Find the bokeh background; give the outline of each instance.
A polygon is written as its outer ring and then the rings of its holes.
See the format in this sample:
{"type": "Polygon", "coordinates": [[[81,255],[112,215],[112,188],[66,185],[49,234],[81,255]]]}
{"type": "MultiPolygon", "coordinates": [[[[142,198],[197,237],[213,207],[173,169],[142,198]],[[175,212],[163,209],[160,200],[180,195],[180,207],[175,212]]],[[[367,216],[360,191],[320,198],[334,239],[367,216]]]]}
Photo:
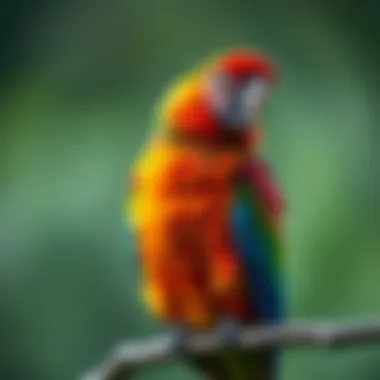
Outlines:
{"type": "MultiPolygon", "coordinates": [[[[67,380],[76,378],[119,340],[131,337],[149,336],[161,328],[145,314],[137,295],[138,266],[129,235],[124,231],[121,219],[121,206],[126,175],[151,123],[153,104],[172,77],[189,68],[200,59],[221,49],[236,45],[259,47],[279,65],[282,80],[266,115],[264,153],[271,163],[284,189],[288,203],[287,229],[289,302],[291,318],[349,320],[375,317],[380,311],[379,173],[376,164],[379,160],[379,78],[380,6],[376,1],[317,0],[313,1],[185,0],[54,0],[2,0],[0,13],[0,264],[0,380],[67,380]]],[[[332,352],[312,349],[285,352],[284,379],[374,380],[380,378],[380,343],[379,346],[332,352]]],[[[196,380],[196,375],[180,363],[139,371],[138,379],[196,380]]]]}

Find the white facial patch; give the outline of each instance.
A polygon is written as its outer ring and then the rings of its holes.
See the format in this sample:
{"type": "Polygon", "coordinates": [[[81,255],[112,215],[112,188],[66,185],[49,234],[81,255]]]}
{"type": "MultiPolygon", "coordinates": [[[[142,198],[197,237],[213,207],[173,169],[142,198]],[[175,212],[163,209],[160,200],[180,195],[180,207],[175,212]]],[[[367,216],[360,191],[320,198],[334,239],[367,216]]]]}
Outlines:
{"type": "Polygon", "coordinates": [[[225,74],[217,73],[219,74],[207,78],[207,88],[210,94],[209,100],[211,106],[223,121],[233,128],[241,126],[251,125],[256,119],[263,103],[267,95],[268,86],[265,80],[261,78],[254,78],[247,82],[241,84],[225,74]]]}
{"type": "Polygon", "coordinates": [[[268,90],[268,85],[264,79],[252,79],[246,86],[243,91],[241,100],[242,104],[242,113],[244,114],[244,118],[247,120],[254,118],[259,111],[263,104],[267,96],[268,90]]]}

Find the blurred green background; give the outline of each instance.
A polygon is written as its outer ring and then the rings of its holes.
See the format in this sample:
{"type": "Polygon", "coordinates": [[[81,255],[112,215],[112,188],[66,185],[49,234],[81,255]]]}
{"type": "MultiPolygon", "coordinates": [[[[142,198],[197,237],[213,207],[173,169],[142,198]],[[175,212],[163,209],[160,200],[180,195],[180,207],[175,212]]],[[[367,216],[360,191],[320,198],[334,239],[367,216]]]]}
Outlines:
{"type": "MultiPolygon", "coordinates": [[[[222,48],[237,45],[257,47],[267,52],[280,68],[282,80],[266,115],[266,136],[264,150],[284,189],[288,203],[287,228],[289,299],[292,318],[354,320],[380,315],[380,240],[377,234],[380,223],[378,160],[379,76],[380,4],[373,0],[354,1],[236,0],[130,0],[76,0],[56,1],[9,0],[0,2],[0,78],[1,82],[0,115],[0,380],[67,380],[76,378],[120,339],[150,335],[160,328],[145,314],[136,294],[137,261],[121,220],[121,204],[128,167],[139,150],[151,121],[151,111],[155,101],[172,77],[190,68],[200,59],[222,48]]],[[[284,379],[374,380],[380,378],[380,343],[378,348],[358,348],[333,352],[318,350],[288,351],[285,356],[284,379]]],[[[179,363],[139,372],[137,379],[196,379],[194,373],[179,363]]]]}

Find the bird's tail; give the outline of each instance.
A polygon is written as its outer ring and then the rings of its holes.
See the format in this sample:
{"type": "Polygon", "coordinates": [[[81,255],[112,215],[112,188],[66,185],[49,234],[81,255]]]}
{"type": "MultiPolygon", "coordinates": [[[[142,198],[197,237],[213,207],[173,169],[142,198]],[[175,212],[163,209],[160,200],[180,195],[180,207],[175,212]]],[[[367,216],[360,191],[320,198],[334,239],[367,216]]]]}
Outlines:
{"type": "Polygon", "coordinates": [[[252,364],[252,370],[253,374],[251,380],[278,380],[278,353],[271,351],[269,352],[255,353],[253,357],[252,364]]]}
{"type": "Polygon", "coordinates": [[[277,357],[276,352],[272,351],[260,352],[240,352],[240,363],[236,357],[236,365],[240,367],[240,371],[238,373],[236,370],[228,380],[274,380],[278,379],[277,374],[278,370],[277,365],[277,357]]]}
{"type": "Polygon", "coordinates": [[[197,365],[203,374],[203,380],[277,380],[277,355],[274,351],[259,353],[243,352],[239,349],[234,350],[226,350],[215,355],[196,359],[197,365]]]}

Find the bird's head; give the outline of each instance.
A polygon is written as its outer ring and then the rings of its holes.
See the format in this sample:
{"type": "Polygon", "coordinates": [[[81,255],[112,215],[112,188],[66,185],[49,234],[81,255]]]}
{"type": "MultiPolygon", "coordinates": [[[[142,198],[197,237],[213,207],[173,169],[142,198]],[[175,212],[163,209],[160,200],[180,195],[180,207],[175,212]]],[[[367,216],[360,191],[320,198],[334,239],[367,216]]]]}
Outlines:
{"type": "Polygon", "coordinates": [[[262,55],[245,49],[236,49],[225,53],[219,56],[212,64],[211,68],[205,72],[204,83],[205,88],[209,105],[219,120],[228,128],[234,129],[251,126],[256,123],[260,111],[267,97],[269,91],[276,79],[276,75],[275,70],[269,60],[262,55]]]}
{"type": "Polygon", "coordinates": [[[235,49],[220,54],[213,58],[201,63],[194,71],[185,75],[171,87],[164,97],[160,107],[161,123],[164,133],[196,136],[201,139],[241,141],[242,145],[254,145],[258,143],[259,133],[256,127],[260,111],[271,87],[276,79],[275,69],[267,58],[256,52],[245,49],[235,49]]]}

